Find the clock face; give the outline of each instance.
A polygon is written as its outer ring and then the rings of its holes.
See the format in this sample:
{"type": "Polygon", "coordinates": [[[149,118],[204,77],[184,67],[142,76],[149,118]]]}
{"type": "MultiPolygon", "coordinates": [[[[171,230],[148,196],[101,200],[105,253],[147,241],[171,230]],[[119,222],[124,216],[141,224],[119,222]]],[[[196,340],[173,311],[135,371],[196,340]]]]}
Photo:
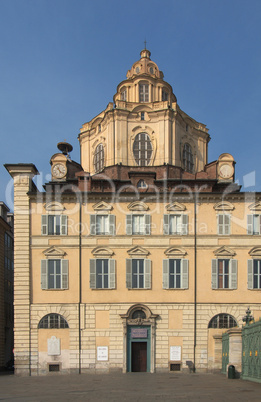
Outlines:
{"type": "Polygon", "coordinates": [[[220,169],[220,176],[225,179],[226,179],[230,178],[233,174],[233,168],[232,166],[227,164],[223,164],[220,168],[219,171],[220,169]]]}
{"type": "Polygon", "coordinates": [[[52,173],[54,177],[59,179],[64,177],[66,175],[67,169],[65,165],[61,163],[58,163],[54,165],[52,169],[52,173]]]}

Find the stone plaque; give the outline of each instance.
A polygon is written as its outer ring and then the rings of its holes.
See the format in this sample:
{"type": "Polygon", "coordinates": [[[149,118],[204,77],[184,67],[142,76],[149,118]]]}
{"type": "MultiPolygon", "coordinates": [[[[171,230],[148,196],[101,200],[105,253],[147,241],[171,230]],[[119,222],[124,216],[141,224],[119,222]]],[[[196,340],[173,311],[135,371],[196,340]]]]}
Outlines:
{"type": "Polygon", "coordinates": [[[52,336],[51,338],[47,340],[48,344],[48,355],[54,356],[56,355],[60,355],[61,351],[60,350],[60,339],[55,337],[56,336],[52,336]]]}
{"type": "Polygon", "coordinates": [[[131,338],[147,338],[147,328],[131,328],[131,338]]]}
{"type": "Polygon", "coordinates": [[[170,361],[181,361],[181,346],[171,346],[170,349],[170,361]]]}
{"type": "Polygon", "coordinates": [[[108,346],[100,346],[98,347],[97,348],[97,361],[108,361],[108,346]]]}

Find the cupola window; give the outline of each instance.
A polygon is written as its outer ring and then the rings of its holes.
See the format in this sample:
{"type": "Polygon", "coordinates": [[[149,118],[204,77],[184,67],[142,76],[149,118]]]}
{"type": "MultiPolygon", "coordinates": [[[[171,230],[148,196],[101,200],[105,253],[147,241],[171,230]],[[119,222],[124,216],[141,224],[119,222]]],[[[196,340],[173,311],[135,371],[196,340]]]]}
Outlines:
{"type": "Polygon", "coordinates": [[[139,67],[136,67],[136,73],[138,74],[140,71],[139,67]]]}
{"type": "Polygon", "coordinates": [[[149,70],[150,74],[153,74],[154,72],[153,66],[152,68],[151,66],[149,70]]]}
{"type": "Polygon", "coordinates": [[[144,133],[140,133],[136,135],[133,146],[133,151],[135,160],[138,166],[145,166],[149,165],[151,159],[152,153],[152,146],[150,138],[148,134],[144,133]]]}
{"type": "Polygon", "coordinates": [[[139,84],[139,101],[142,102],[149,102],[149,85],[147,84],[139,84]]]}
{"type": "Polygon", "coordinates": [[[162,90],[162,101],[168,101],[169,96],[167,91],[163,89],[162,90]]]}
{"type": "Polygon", "coordinates": [[[100,172],[103,169],[104,165],[104,148],[102,144],[100,144],[96,147],[94,155],[94,168],[96,173],[100,172]]]}
{"type": "Polygon", "coordinates": [[[141,112],[141,120],[145,120],[145,116],[144,112],[141,112]]]}
{"type": "Polygon", "coordinates": [[[193,173],[194,167],[193,156],[191,147],[187,142],[184,146],[183,151],[183,162],[184,170],[189,172],[192,173],[193,173]]]}
{"type": "Polygon", "coordinates": [[[125,90],[124,89],[121,93],[121,99],[122,101],[126,101],[127,99],[127,91],[125,90]]]}

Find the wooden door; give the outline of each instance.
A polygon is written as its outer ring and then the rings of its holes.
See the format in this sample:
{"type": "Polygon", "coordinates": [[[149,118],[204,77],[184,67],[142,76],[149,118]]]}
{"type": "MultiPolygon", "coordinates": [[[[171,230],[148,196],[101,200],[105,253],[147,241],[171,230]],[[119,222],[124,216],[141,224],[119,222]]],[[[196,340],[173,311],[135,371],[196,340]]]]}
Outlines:
{"type": "Polygon", "coordinates": [[[147,342],[132,342],[132,372],[146,372],[147,370],[147,342]]]}

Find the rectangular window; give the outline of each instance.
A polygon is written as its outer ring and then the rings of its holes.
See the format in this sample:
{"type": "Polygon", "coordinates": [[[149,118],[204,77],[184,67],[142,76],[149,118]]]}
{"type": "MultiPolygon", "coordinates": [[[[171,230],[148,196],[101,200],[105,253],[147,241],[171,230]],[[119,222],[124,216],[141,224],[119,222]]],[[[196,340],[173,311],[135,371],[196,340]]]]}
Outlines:
{"type": "Polygon", "coordinates": [[[139,84],[139,101],[142,102],[149,102],[149,85],[147,84],[139,84]]]}
{"type": "Polygon", "coordinates": [[[67,235],[67,216],[65,215],[42,215],[42,235],[67,235]]]}
{"type": "Polygon", "coordinates": [[[121,92],[121,99],[122,101],[126,101],[127,96],[127,92],[128,91],[124,90],[121,92]]]}
{"type": "Polygon", "coordinates": [[[212,289],[237,289],[237,260],[227,259],[216,259],[212,260],[212,289]]]}
{"type": "Polygon", "coordinates": [[[129,289],[150,289],[151,287],[151,260],[143,259],[127,259],[126,262],[126,287],[129,289]]]}
{"type": "Polygon", "coordinates": [[[180,215],[175,214],[171,215],[164,215],[163,222],[163,230],[164,234],[169,235],[187,235],[188,233],[188,215],[180,215]]]}
{"type": "Polygon", "coordinates": [[[68,260],[52,259],[48,260],[41,260],[41,289],[68,289],[68,260]]]}
{"type": "Polygon", "coordinates": [[[187,289],[188,287],[188,260],[186,259],[166,259],[164,260],[163,261],[163,289],[187,289]]]}
{"type": "Polygon", "coordinates": [[[93,235],[115,235],[115,215],[91,215],[90,218],[90,234],[93,235]]]}
{"type": "Polygon", "coordinates": [[[261,260],[248,260],[248,289],[261,289],[261,260]]]}
{"type": "Polygon", "coordinates": [[[145,121],[143,120],[145,120],[145,116],[144,112],[141,112],[141,120],[145,121]]]}
{"type": "Polygon", "coordinates": [[[93,289],[114,289],[115,287],[115,260],[111,259],[90,259],[90,288],[93,289]]]}
{"type": "Polygon", "coordinates": [[[261,222],[260,215],[256,214],[252,215],[247,215],[247,234],[252,235],[260,235],[261,233],[261,222]]]}
{"type": "Polygon", "coordinates": [[[219,214],[217,218],[218,220],[218,235],[229,235],[230,233],[230,215],[226,214],[219,214]]]}
{"type": "Polygon", "coordinates": [[[166,92],[163,88],[162,93],[162,101],[168,101],[168,92],[166,92]]]}
{"type": "Polygon", "coordinates": [[[127,235],[149,235],[150,233],[150,215],[144,214],[135,214],[133,215],[127,215],[126,218],[126,231],[127,235]]]}

